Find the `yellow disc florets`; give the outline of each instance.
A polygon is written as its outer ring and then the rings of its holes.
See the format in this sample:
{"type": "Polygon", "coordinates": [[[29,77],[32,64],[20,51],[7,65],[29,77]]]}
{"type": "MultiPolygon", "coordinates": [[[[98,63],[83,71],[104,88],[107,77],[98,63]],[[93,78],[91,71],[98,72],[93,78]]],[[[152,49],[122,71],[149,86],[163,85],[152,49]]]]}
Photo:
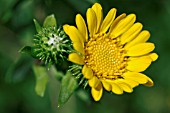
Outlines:
{"type": "Polygon", "coordinates": [[[114,40],[109,38],[110,37],[104,36],[99,36],[96,38],[91,38],[91,40],[86,44],[85,55],[86,56],[85,61],[87,65],[91,67],[94,73],[98,78],[109,79],[115,79],[119,77],[121,77],[122,73],[125,72],[125,69],[127,58],[123,56],[123,54],[125,51],[120,44],[118,40],[114,40]]]}

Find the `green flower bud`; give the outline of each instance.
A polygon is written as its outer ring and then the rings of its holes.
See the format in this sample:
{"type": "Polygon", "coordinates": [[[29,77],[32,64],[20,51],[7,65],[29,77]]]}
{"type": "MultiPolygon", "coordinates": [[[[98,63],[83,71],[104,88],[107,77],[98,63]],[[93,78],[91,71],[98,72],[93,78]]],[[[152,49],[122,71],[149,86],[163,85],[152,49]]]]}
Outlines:
{"type": "Polygon", "coordinates": [[[51,64],[59,62],[57,61],[63,59],[65,55],[62,55],[66,53],[67,53],[70,47],[69,40],[68,41],[67,37],[64,32],[61,28],[56,29],[56,27],[48,27],[44,28],[44,26],[35,36],[34,41],[33,50],[36,55],[36,57],[40,60],[44,61],[46,65],[47,63],[51,64]]]}

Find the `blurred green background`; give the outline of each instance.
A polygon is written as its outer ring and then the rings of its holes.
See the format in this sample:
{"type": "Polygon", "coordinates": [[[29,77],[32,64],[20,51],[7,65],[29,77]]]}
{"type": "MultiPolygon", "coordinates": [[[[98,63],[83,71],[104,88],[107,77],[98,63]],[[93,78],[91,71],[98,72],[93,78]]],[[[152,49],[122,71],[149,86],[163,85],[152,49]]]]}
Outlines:
{"type": "Polygon", "coordinates": [[[170,61],[167,59],[170,58],[170,9],[170,0],[0,0],[0,113],[88,113],[158,113],[170,113],[170,61]],[[145,72],[145,74],[152,78],[155,83],[154,87],[150,88],[142,86],[135,88],[133,94],[126,94],[119,96],[105,92],[100,102],[85,101],[75,94],[74,94],[64,106],[57,108],[57,100],[60,84],[53,79],[50,80],[50,84],[48,84],[47,89],[43,98],[37,96],[34,90],[35,84],[35,77],[32,70],[32,64],[34,63],[34,59],[27,55],[22,55],[17,51],[25,45],[31,45],[33,37],[36,32],[34,27],[33,18],[37,19],[41,24],[46,16],[53,13],[57,20],[59,26],[66,23],[74,25],[75,24],[74,19],[76,14],[81,13],[84,17],[87,8],[92,6],[93,2],[99,2],[103,7],[105,16],[109,9],[113,7],[118,8],[118,15],[124,12],[128,14],[134,12],[137,16],[137,20],[143,24],[145,29],[149,30],[151,33],[150,41],[155,43],[156,47],[155,51],[159,54],[159,59],[150,66],[145,72]]]}

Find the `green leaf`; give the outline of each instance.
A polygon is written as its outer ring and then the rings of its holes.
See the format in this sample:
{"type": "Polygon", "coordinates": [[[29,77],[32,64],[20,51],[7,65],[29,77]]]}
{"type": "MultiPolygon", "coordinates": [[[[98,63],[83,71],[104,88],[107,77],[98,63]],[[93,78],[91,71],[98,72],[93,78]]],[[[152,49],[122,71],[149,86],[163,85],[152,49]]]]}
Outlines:
{"type": "Polygon", "coordinates": [[[44,23],[43,26],[46,27],[56,27],[57,23],[55,18],[54,15],[54,14],[47,16],[45,20],[44,19],[44,23]]]}
{"type": "Polygon", "coordinates": [[[21,53],[25,53],[32,56],[32,57],[37,59],[38,58],[33,50],[33,48],[29,46],[25,46],[18,51],[21,53]]]}
{"type": "Polygon", "coordinates": [[[75,78],[68,72],[67,73],[63,78],[61,82],[62,82],[61,85],[61,87],[58,100],[58,107],[59,107],[67,102],[68,100],[71,96],[78,86],[78,84],[75,78]]]}
{"type": "Polygon", "coordinates": [[[40,24],[35,20],[37,19],[33,19],[35,26],[37,32],[41,31],[41,27],[40,24]]]}
{"type": "Polygon", "coordinates": [[[21,53],[25,53],[31,55],[32,53],[32,48],[29,46],[25,46],[18,51],[21,53]]]}
{"type": "Polygon", "coordinates": [[[49,79],[47,71],[45,67],[41,66],[34,65],[33,68],[34,73],[36,78],[36,83],[35,90],[37,94],[38,95],[42,97],[44,96],[44,94],[46,87],[47,83],[49,79]]]}

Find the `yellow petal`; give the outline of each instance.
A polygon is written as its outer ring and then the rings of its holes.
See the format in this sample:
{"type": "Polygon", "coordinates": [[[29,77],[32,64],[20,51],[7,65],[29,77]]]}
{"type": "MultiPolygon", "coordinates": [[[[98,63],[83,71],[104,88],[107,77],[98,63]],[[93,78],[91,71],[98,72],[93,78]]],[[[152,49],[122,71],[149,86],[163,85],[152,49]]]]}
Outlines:
{"type": "Polygon", "coordinates": [[[96,15],[93,9],[89,8],[86,13],[87,23],[90,34],[90,38],[91,37],[95,34],[96,30],[97,20],[96,15]]]}
{"type": "Polygon", "coordinates": [[[116,15],[116,11],[118,11],[114,8],[112,8],[108,13],[103,22],[100,29],[100,32],[105,33],[108,29],[114,20],[116,15]]]}
{"type": "Polygon", "coordinates": [[[81,56],[76,53],[72,53],[68,55],[70,56],[68,57],[69,61],[70,61],[77,64],[83,65],[84,63],[84,59],[81,57],[79,57],[81,56]]]}
{"type": "Polygon", "coordinates": [[[111,91],[112,88],[110,83],[106,82],[107,81],[102,80],[103,87],[108,91],[111,91]]]}
{"type": "Polygon", "coordinates": [[[83,18],[80,14],[77,14],[76,17],[76,24],[79,31],[82,35],[83,40],[84,42],[88,40],[88,35],[87,28],[85,22],[83,18]]]}
{"type": "Polygon", "coordinates": [[[152,59],[149,57],[142,57],[140,58],[136,58],[132,60],[128,61],[128,64],[126,68],[130,71],[141,72],[145,70],[150,66],[152,59]]]}
{"type": "Polygon", "coordinates": [[[157,60],[158,56],[156,53],[151,53],[141,56],[134,57],[130,57],[129,60],[134,60],[140,58],[147,58],[148,60],[148,58],[152,60],[150,61],[154,61],[157,60]]]}
{"type": "Polygon", "coordinates": [[[120,15],[113,21],[113,24],[112,22],[111,26],[109,30],[109,34],[112,32],[115,27],[122,19],[126,17],[126,14],[124,13],[120,15]]]}
{"type": "Polygon", "coordinates": [[[79,37],[74,35],[77,35],[70,32],[70,25],[67,25],[67,24],[63,26],[63,28],[65,32],[70,38],[72,41],[73,42],[80,42],[79,39],[79,37]]]}
{"type": "Polygon", "coordinates": [[[96,88],[99,84],[100,83],[99,79],[95,76],[92,77],[92,78],[88,80],[90,88],[91,87],[96,88]]]}
{"type": "Polygon", "coordinates": [[[74,26],[64,25],[63,28],[66,33],[70,38],[73,43],[78,43],[83,46],[84,46],[84,41],[82,40],[84,40],[81,35],[77,28],[74,26]]]}
{"type": "Polygon", "coordinates": [[[123,94],[123,92],[122,88],[118,85],[115,83],[113,82],[111,83],[112,87],[112,92],[116,94],[123,94]]]}
{"type": "Polygon", "coordinates": [[[149,56],[151,57],[152,61],[156,61],[158,57],[159,56],[155,53],[150,53],[149,56]]]}
{"type": "Polygon", "coordinates": [[[127,50],[127,56],[139,56],[147,54],[154,50],[155,47],[153,43],[142,43],[135,45],[131,47],[127,50]]]}
{"type": "Polygon", "coordinates": [[[97,33],[100,27],[103,17],[103,13],[101,5],[99,3],[95,3],[92,7],[92,8],[94,11],[96,15],[97,19],[97,24],[96,33],[97,33]]]}
{"type": "Polygon", "coordinates": [[[84,65],[82,71],[83,74],[86,79],[91,79],[93,76],[93,70],[92,72],[91,68],[87,67],[87,65],[84,65]]]}
{"type": "Polygon", "coordinates": [[[129,15],[125,18],[120,21],[113,30],[113,32],[112,30],[110,36],[112,39],[118,37],[119,36],[129,29],[134,23],[136,19],[136,15],[135,14],[131,14],[129,15]]]}
{"type": "Polygon", "coordinates": [[[154,85],[153,81],[147,76],[141,73],[132,72],[128,72],[123,75],[124,77],[123,83],[124,82],[130,85],[131,87],[133,82],[134,83],[136,83],[132,85],[136,85],[135,84],[137,85],[133,87],[136,87],[140,82],[140,84],[144,84],[146,86],[150,87],[154,85]],[[136,76],[136,80],[135,78],[136,76]]]}
{"type": "Polygon", "coordinates": [[[128,31],[121,35],[123,36],[120,37],[121,41],[121,44],[124,44],[134,39],[142,29],[143,25],[140,23],[135,23],[128,31]]]}
{"type": "Polygon", "coordinates": [[[147,76],[141,73],[133,72],[127,72],[123,74],[123,77],[126,79],[130,79],[135,81],[141,84],[146,84],[148,81],[147,76]]]}
{"type": "Polygon", "coordinates": [[[124,82],[122,81],[124,80],[117,80],[117,84],[126,92],[130,93],[134,91],[133,90],[131,86],[124,82]]]}
{"type": "Polygon", "coordinates": [[[139,85],[139,83],[133,80],[129,79],[125,78],[127,79],[125,79],[122,81],[130,85],[131,87],[132,88],[133,88],[139,85]]]}
{"type": "Polygon", "coordinates": [[[93,97],[95,101],[99,101],[101,99],[103,92],[103,88],[101,83],[100,83],[97,88],[93,88],[92,86],[91,90],[92,96],[93,97]]]}
{"type": "Polygon", "coordinates": [[[143,31],[133,40],[125,45],[126,50],[127,49],[130,48],[130,47],[140,43],[144,43],[145,42],[149,39],[150,35],[149,31],[145,30],[143,31]]]}
{"type": "Polygon", "coordinates": [[[79,43],[75,42],[74,44],[73,42],[73,46],[75,50],[79,52],[83,55],[85,54],[83,46],[79,43]]]}
{"type": "Polygon", "coordinates": [[[153,81],[147,76],[146,77],[148,80],[146,84],[143,85],[150,87],[154,85],[153,81]]]}
{"type": "Polygon", "coordinates": [[[69,25],[68,24],[64,24],[66,25],[63,25],[63,28],[66,34],[69,34],[69,30],[67,29],[69,29],[69,25]]]}

